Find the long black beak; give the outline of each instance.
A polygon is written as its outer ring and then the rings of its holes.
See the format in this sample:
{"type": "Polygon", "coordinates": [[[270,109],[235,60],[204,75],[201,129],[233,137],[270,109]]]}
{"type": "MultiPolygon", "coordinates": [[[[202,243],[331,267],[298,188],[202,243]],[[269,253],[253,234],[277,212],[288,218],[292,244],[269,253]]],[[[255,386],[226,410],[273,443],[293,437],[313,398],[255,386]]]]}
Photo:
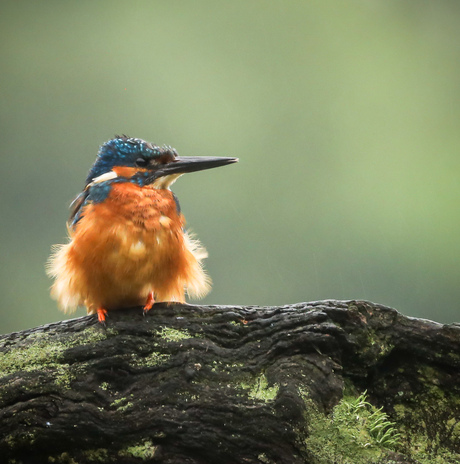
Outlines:
{"type": "Polygon", "coordinates": [[[175,174],[180,174],[204,170],[218,167],[238,162],[238,158],[224,157],[180,157],[178,156],[172,161],[158,168],[155,174],[155,177],[160,177],[175,174]]]}

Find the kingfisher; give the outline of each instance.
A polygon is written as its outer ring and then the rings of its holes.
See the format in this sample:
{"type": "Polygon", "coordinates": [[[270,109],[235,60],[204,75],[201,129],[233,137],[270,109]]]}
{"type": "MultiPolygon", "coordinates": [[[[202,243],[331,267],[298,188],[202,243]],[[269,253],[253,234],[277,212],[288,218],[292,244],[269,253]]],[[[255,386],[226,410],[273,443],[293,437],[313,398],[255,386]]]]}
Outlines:
{"type": "Polygon", "coordinates": [[[83,191],[77,196],[70,206],[71,212],[67,225],[69,243],[54,246],[47,265],[47,274],[55,280],[51,288],[51,294],[63,312],[73,312],[80,306],[86,306],[88,314],[97,314],[99,322],[104,323],[108,311],[135,306],[143,306],[145,312],[150,311],[155,301],[185,303],[185,294],[198,298],[205,296],[210,290],[211,281],[203,268],[202,261],[208,254],[198,240],[185,230],[185,220],[176,197],[169,187],[181,176],[186,173],[209,169],[237,162],[238,158],[226,157],[180,157],[175,149],[169,146],[159,146],[141,139],[124,136],[116,136],[100,147],[97,157],[88,174],[83,191]]]}

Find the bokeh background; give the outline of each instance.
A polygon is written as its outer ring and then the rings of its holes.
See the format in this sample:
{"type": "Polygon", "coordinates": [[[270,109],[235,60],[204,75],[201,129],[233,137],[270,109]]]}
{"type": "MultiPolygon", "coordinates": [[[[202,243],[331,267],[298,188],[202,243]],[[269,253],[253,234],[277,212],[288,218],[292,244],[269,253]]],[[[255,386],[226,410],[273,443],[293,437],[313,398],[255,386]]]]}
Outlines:
{"type": "Polygon", "coordinates": [[[48,294],[50,283],[43,269],[52,244],[65,242],[68,205],[81,188],[100,145],[118,132],[175,147],[181,155],[239,156],[240,164],[185,176],[173,186],[189,224],[209,250],[207,267],[215,286],[203,303],[276,305],[322,299],[367,299],[394,307],[405,314],[444,322],[459,321],[460,233],[459,197],[460,193],[460,1],[357,0],[344,2],[330,1],[200,1],[69,2],[43,1],[4,2],[0,19],[1,212],[0,333],[4,333],[70,317],[59,312],[48,294]]]}

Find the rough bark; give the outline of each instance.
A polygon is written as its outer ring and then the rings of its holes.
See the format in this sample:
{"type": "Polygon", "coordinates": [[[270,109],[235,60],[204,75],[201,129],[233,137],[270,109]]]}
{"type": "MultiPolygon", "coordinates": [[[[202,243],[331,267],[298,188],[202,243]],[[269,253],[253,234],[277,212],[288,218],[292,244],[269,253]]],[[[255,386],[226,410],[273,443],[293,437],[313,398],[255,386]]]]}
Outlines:
{"type": "Polygon", "coordinates": [[[325,301],[273,307],[198,306],[157,304],[144,318],[140,307],[110,313],[105,328],[91,315],[0,337],[0,462],[33,463],[141,462],[206,464],[261,463],[458,462],[460,458],[460,325],[447,325],[403,316],[393,309],[363,301],[325,301]],[[380,421],[386,440],[373,429],[380,421]],[[367,399],[358,396],[367,390],[367,399]]]}

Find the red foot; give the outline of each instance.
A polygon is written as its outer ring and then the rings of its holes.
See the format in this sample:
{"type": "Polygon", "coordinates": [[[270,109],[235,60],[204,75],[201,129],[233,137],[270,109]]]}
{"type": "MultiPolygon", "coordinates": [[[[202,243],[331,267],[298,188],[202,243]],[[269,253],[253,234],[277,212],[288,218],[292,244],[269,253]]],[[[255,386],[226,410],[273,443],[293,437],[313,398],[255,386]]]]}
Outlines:
{"type": "Polygon", "coordinates": [[[153,291],[149,292],[146,303],[143,309],[144,309],[144,314],[146,314],[153,306],[155,302],[154,295],[153,291]]]}
{"type": "Polygon", "coordinates": [[[101,323],[105,323],[106,318],[107,314],[107,310],[103,308],[98,308],[97,311],[98,321],[101,323]]]}

